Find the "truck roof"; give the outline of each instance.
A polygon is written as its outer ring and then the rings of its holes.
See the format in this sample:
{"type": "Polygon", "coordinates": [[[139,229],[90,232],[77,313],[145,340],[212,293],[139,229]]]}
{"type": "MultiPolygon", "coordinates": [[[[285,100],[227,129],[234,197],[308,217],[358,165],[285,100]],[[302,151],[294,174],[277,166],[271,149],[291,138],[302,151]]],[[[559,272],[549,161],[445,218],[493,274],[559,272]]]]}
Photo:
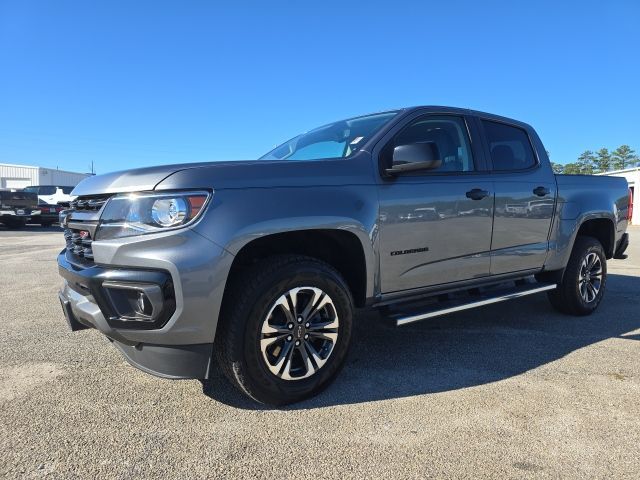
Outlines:
{"type": "Polygon", "coordinates": [[[472,115],[486,118],[498,121],[509,123],[520,126],[527,129],[533,128],[528,124],[522,121],[518,120],[512,118],[491,113],[467,108],[436,105],[419,105],[398,109],[407,113],[422,110],[431,110],[444,111],[448,113],[463,115],[472,115]]]}

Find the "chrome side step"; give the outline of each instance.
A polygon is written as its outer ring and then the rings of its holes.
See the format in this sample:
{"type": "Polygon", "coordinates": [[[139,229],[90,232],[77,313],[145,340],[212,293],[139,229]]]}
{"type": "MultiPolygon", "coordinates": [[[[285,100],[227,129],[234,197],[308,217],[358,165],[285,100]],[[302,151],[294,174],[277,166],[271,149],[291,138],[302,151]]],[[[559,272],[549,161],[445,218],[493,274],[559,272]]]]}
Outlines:
{"type": "Polygon", "coordinates": [[[467,300],[462,302],[448,301],[429,306],[427,310],[409,315],[404,315],[392,316],[396,326],[404,325],[418,321],[469,309],[513,299],[554,289],[558,286],[555,284],[542,284],[538,283],[521,285],[514,288],[500,290],[476,297],[471,301],[467,300]]]}

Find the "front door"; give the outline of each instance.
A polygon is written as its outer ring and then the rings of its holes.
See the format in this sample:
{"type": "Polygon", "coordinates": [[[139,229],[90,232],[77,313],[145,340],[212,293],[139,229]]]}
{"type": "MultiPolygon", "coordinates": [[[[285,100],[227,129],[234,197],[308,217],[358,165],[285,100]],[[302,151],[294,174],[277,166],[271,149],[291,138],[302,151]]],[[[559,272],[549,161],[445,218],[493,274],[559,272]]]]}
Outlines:
{"type": "Polygon", "coordinates": [[[383,149],[381,155],[388,155],[395,146],[432,141],[437,147],[442,164],[438,169],[408,173],[388,179],[381,184],[379,192],[380,210],[380,264],[382,293],[388,293],[487,276],[490,274],[490,251],[493,210],[493,184],[489,174],[479,172],[472,150],[465,118],[460,116],[429,114],[411,120],[383,149]]]}

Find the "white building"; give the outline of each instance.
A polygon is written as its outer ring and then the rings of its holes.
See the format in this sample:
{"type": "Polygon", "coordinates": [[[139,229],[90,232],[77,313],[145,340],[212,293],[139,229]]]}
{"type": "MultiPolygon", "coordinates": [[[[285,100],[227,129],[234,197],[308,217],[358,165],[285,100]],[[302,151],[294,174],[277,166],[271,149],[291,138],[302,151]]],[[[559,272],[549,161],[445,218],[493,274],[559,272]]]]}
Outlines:
{"type": "Polygon", "coordinates": [[[632,193],[632,197],[634,201],[634,208],[631,223],[635,225],[640,225],[640,203],[638,195],[640,184],[640,167],[634,167],[625,169],[596,174],[599,175],[614,176],[626,178],[632,193]]]}
{"type": "Polygon", "coordinates": [[[67,186],[75,186],[90,174],[86,174],[33,166],[6,164],[0,163],[0,188],[14,189],[18,189],[30,186],[46,185],[67,186]]]}

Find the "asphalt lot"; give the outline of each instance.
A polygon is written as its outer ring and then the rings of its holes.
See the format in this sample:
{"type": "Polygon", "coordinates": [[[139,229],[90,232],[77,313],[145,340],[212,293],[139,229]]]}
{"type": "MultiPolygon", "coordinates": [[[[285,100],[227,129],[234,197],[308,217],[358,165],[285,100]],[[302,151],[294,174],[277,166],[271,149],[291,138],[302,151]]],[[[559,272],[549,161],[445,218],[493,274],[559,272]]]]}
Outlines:
{"type": "Polygon", "coordinates": [[[444,477],[539,478],[639,478],[640,464],[640,228],[631,228],[632,241],[628,259],[610,261],[607,294],[597,314],[586,318],[567,317],[554,313],[543,294],[394,329],[371,313],[358,316],[351,355],[339,379],[319,397],[283,410],[261,409],[246,401],[219,376],[206,396],[199,381],[166,381],[149,376],[129,366],[101,335],[94,331],[68,332],[56,295],[60,283],[54,258],[64,243],[59,229],[29,228],[20,232],[0,229],[0,476],[35,478],[227,477],[406,478],[444,477]]]}

